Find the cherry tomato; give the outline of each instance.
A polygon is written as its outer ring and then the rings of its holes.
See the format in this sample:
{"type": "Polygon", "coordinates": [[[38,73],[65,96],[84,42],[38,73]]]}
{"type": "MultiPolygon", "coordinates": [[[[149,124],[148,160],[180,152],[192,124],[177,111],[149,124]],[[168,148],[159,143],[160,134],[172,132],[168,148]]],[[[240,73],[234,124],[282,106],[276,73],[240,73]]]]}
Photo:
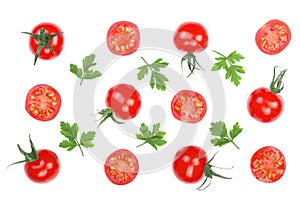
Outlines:
{"type": "Polygon", "coordinates": [[[25,108],[28,113],[35,119],[42,121],[47,121],[51,120],[56,117],[60,109],[61,105],[61,98],[59,94],[55,89],[48,85],[44,84],[38,84],[29,90],[29,91],[26,98],[25,108]]]}
{"type": "Polygon", "coordinates": [[[196,92],[189,90],[182,90],[177,93],[173,98],[171,104],[171,110],[174,117],[178,120],[185,122],[192,123],[196,123],[202,120],[206,113],[207,107],[206,102],[203,96],[196,92]]]}
{"type": "Polygon", "coordinates": [[[46,183],[52,180],[58,175],[60,168],[60,164],[59,160],[57,156],[54,152],[44,149],[42,149],[37,151],[38,156],[38,160],[30,162],[26,162],[24,167],[27,177],[34,182],[41,183],[46,183]]]}
{"type": "Polygon", "coordinates": [[[281,114],[283,110],[284,106],[283,98],[279,95],[279,94],[283,88],[283,86],[282,79],[286,71],[286,70],[281,71],[278,77],[276,79],[275,76],[275,68],[277,67],[274,67],[274,72],[273,79],[271,84],[270,89],[263,87],[258,88],[251,93],[248,99],[247,106],[249,114],[255,119],[261,122],[271,122],[277,119],[281,114]]]}
{"type": "Polygon", "coordinates": [[[252,173],[256,179],[265,183],[271,183],[279,180],[283,175],[285,171],[286,167],[286,163],[285,158],[282,152],[278,149],[274,147],[270,146],[265,146],[258,150],[254,153],[251,159],[251,165],[250,165],[252,173]]]}
{"type": "Polygon", "coordinates": [[[204,50],[207,46],[208,44],[208,34],[206,29],[202,24],[195,22],[185,22],[178,27],[174,36],[174,43],[176,47],[180,50],[188,52],[200,52],[204,50]]]}
{"type": "Polygon", "coordinates": [[[111,108],[113,111],[116,117],[125,120],[134,118],[138,113],[140,109],[141,105],[141,98],[139,92],[132,86],[128,84],[118,84],[109,89],[109,90],[106,97],[106,103],[107,107],[111,108]]]}
{"type": "Polygon", "coordinates": [[[133,181],[136,177],[138,173],[139,169],[139,164],[137,159],[135,155],[129,151],[125,149],[119,149],[110,154],[107,159],[104,166],[105,170],[105,173],[108,179],[113,183],[117,185],[124,185],[129,183],[133,181]]]}
{"type": "Polygon", "coordinates": [[[277,119],[281,114],[284,106],[282,97],[280,95],[272,93],[270,89],[262,87],[255,90],[251,93],[249,98],[248,101],[248,110],[251,116],[255,119],[261,122],[271,122],[277,119]]]}
{"type": "Polygon", "coordinates": [[[133,53],[138,49],[140,41],[140,35],[138,27],[134,24],[130,22],[126,21],[121,21],[114,23],[109,29],[107,35],[107,45],[110,51],[115,54],[123,56],[128,55],[133,53]]]}
{"type": "Polygon", "coordinates": [[[256,43],[259,49],[263,52],[270,55],[274,55],[279,53],[287,47],[291,39],[291,32],[288,26],[283,22],[279,20],[271,20],[264,24],[257,32],[255,38],[256,43]]]}
{"type": "Polygon", "coordinates": [[[29,42],[30,49],[35,56],[35,58],[34,65],[36,62],[37,58],[40,58],[46,60],[52,59],[58,56],[61,52],[63,48],[64,40],[63,32],[61,30],[58,26],[52,23],[46,22],[39,24],[35,26],[31,32],[31,33],[27,32],[23,32],[23,33],[31,35],[29,42]]]}
{"type": "Polygon", "coordinates": [[[173,164],[173,171],[176,177],[180,180],[187,183],[193,183],[197,182],[203,178],[204,174],[204,167],[207,162],[207,157],[206,152],[199,147],[195,146],[186,146],[178,151],[175,156],[175,158],[173,164]]]}

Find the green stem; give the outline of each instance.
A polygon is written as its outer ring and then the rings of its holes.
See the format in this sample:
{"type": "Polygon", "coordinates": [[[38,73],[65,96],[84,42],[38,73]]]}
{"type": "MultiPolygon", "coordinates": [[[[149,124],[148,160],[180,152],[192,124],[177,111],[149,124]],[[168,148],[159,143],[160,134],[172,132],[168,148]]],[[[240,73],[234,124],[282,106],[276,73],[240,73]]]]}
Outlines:
{"type": "Polygon", "coordinates": [[[76,138],[75,139],[75,140],[77,144],[77,145],[79,148],[81,152],[82,156],[84,156],[84,154],[80,144],[76,138]]]}
{"type": "Polygon", "coordinates": [[[145,142],[135,147],[137,148],[147,143],[146,140],[145,142]]]}
{"type": "Polygon", "coordinates": [[[153,72],[153,71],[149,63],[142,57],[141,58],[152,72],[153,72]]]}
{"type": "Polygon", "coordinates": [[[236,143],[232,140],[231,139],[231,143],[238,149],[240,149],[236,143]]]}
{"type": "Polygon", "coordinates": [[[81,77],[80,85],[82,85],[82,83],[84,79],[82,78],[81,77]]]}
{"type": "Polygon", "coordinates": [[[216,53],[221,56],[225,58],[228,58],[226,56],[214,50],[211,50],[215,53],[216,53]]]}

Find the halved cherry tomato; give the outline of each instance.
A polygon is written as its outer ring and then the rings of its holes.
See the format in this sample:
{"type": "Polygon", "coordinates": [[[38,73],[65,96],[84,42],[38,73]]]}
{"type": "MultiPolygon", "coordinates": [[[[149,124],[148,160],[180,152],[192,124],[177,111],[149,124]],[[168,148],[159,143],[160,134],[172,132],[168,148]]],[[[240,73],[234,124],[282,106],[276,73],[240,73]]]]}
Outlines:
{"type": "Polygon", "coordinates": [[[114,23],[109,29],[107,35],[107,45],[110,51],[115,54],[123,56],[128,55],[133,53],[138,49],[140,41],[140,35],[138,27],[134,24],[130,22],[126,21],[121,21],[114,23]]]}
{"type": "Polygon", "coordinates": [[[26,98],[25,107],[26,111],[35,119],[42,121],[47,121],[51,120],[56,117],[60,109],[61,105],[61,98],[58,92],[52,87],[48,85],[44,84],[38,84],[29,90],[29,91],[26,98]]]}
{"type": "Polygon", "coordinates": [[[274,55],[279,53],[287,47],[291,39],[291,32],[287,24],[279,20],[275,19],[267,22],[258,30],[255,37],[256,43],[259,49],[263,52],[270,55],[274,55]]]}
{"type": "Polygon", "coordinates": [[[58,26],[52,23],[46,22],[39,24],[35,26],[31,32],[31,33],[27,32],[23,32],[23,33],[31,35],[29,42],[30,49],[35,56],[35,58],[34,65],[36,62],[38,57],[39,58],[47,60],[52,59],[58,56],[61,52],[63,48],[64,40],[63,32],[61,30],[58,26]]]}
{"type": "Polygon", "coordinates": [[[106,160],[104,168],[105,168],[105,173],[108,179],[113,183],[117,185],[124,185],[129,183],[133,181],[136,177],[138,173],[139,169],[139,164],[137,159],[135,155],[129,151],[125,149],[119,149],[114,152],[108,156],[107,160],[106,160]]]}
{"type": "Polygon", "coordinates": [[[256,179],[265,183],[271,183],[279,180],[283,175],[285,171],[286,167],[286,163],[285,158],[282,152],[278,149],[274,147],[270,146],[265,146],[258,150],[254,153],[251,159],[251,165],[250,165],[252,173],[256,179]]]}
{"type": "Polygon", "coordinates": [[[206,113],[207,107],[206,102],[203,96],[196,92],[189,90],[183,90],[179,92],[173,97],[171,104],[171,110],[174,117],[178,120],[185,122],[192,123],[196,123],[202,120],[206,113]]]}

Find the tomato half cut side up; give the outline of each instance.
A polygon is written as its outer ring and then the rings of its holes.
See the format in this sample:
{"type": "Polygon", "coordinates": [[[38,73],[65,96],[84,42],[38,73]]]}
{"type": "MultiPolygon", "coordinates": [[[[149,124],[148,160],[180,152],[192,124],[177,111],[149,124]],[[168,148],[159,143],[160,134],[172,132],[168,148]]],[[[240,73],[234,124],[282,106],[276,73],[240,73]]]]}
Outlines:
{"type": "Polygon", "coordinates": [[[139,169],[139,164],[137,159],[135,155],[129,151],[125,149],[119,149],[110,154],[107,159],[104,166],[106,176],[113,184],[120,185],[124,185],[129,183],[133,181],[136,177],[138,173],[139,169]]]}
{"type": "Polygon", "coordinates": [[[48,85],[44,84],[38,84],[29,90],[29,91],[26,98],[25,108],[29,115],[33,117],[34,119],[42,121],[47,121],[51,120],[56,117],[60,109],[61,105],[61,98],[59,93],[52,87],[48,85]]]}
{"type": "Polygon", "coordinates": [[[173,97],[171,104],[171,110],[174,117],[178,120],[185,122],[192,123],[196,123],[202,120],[206,114],[207,106],[206,102],[203,96],[196,92],[189,90],[183,90],[179,92],[173,97]]]}
{"type": "Polygon", "coordinates": [[[107,45],[109,50],[114,54],[123,56],[128,55],[133,53],[138,49],[140,41],[140,33],[138,27],[133,23],[126,21],[121,21],[114,23],[109,29],[107,35],[107,45]]]}
{"type": "Polygon", "coordinates": [[[274,147],[270,146],[265,146],[254,153],[251,159],[251,170],[254,177],[260,181],[266,183],[271,183],[279,180],[283,175],[285,171],[286,167],[286,163],[285,158],[282,152],[278,149],[274,147]]]}
{"type": "Polygon", "coordinates": [[[270,55],[274,55],[279,53],[287,47],[291,39],[291,32],[287,24],[279,20],[271,20],[264,24],[257,32],[255,38],[256,43],[258,47],[262,52],[270,55]]]}

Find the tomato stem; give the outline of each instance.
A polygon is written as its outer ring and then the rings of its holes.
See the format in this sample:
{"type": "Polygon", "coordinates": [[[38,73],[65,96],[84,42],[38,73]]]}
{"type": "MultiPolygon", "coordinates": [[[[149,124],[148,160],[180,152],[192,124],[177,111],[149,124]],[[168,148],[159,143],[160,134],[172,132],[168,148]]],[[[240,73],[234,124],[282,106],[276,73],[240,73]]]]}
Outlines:
{"type": "Polygon", "coordinates": [[[31,162],[35,161],[39,159],[37,152],[31,139],[30,134],[29,136],[29,140],[31,148],[31,152],[29,153],[26,152],[21,148],[19,144],[17,144],[19,150],[21,154],[25,156],[25,159],[21,161],[15,162],[11,164],[6,168],[8,168],[13,165],[26,162],[31,162]]]}
{"type": "Polygon", "coordinates": [[[54,34],[47,34],[44,28],[41,28],[39,34],[33,34],[29,32],[23,32],[21,33],[27,34],[33,37],[38,43],[38,48],[35,54],[34,65],[35,65],[38,58],[40,54],[40,53],[44,47],[46,47],[52,51],[55,55],[55,53],[54,49],[50,46],[49,42],[55,37],[60,34],[63,34],[63,32],[59,32],[54,34]]]}
{"type": "MultiPolygon", "coordinates": [[[[215,157],[218,152],[216,152],[212,158],[205,164],[204,169],[204,174],[206,178],[205,179],[203,183],[197,188],[196,189],[196,190],[201,191],[207,188],[211,184],[211,180],[214,176],[217,177],[224,179],[233,179],[230,177],[226,177],[217,173],[212,170],[212,168],[221,168],[210,164],[215,157]],[[203,187],[205,184],[207,180],[209,180],[209,184],[203,188],[203,187]]],[[[225,169],[227,168],[223,168],[221,169],[225,169]]]]}
{"type": "Polygon", "coordinates": [[[99,114],[103,116],[99,119],[100,121],[100,122],[98,126],[98,127],[105,121],[109,118],[111,118],[115,123],[120,124],[124,124],[124,122],[121,122],[116,119],[113,114],[113,110],[110,108],[106,108],[108,109],[102,109],[102,110],[97,112],[97,114],[99,114]]]}
{"type": "Polygon", "coordinates": [[[276,78],[276,68],[279,66],[275,66],[273,72],[273,76],[272,81],[270,85],[270,89],[272,93],[276,94],[281,92],[282,91],[284,87],[284,83],[282,82],[283,76],[284,76],[286,71],[288,70],[286,69],[280,72],[278,76],[276,78]]]}
{"type": "Polygon", "coordinates": [[[196,58],[196,57],[193,52],[189,52],[184,56],[182,57],[181,62],[181,67],[183,72],[183,63],[186,59],[187,61],[188,67],[190,71],[190,73],[187,77],[187,78],[191,75],[193,74],[195,69],[199,70],[200,69],[196,67],[197,65],[204,71],[205,71],[198,62],[196,58]]]}

